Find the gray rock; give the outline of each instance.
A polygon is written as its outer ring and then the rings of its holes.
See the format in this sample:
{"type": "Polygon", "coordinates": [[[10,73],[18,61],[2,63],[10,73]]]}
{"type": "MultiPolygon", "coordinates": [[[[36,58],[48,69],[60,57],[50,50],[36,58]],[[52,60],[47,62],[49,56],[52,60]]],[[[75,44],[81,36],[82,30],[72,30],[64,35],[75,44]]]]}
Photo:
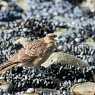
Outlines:
{"type": "Polygon", "coordinates": [[[51,55],[47,60],[46,62],[42,64],[42,66],[47,67],[51,65],[52,64],[59,64],[57,63],[67,64],[79,66],[88,66],[88,64],[79,59],[72,55],[62,52],[56,52],[52,54],[51,55]]]}

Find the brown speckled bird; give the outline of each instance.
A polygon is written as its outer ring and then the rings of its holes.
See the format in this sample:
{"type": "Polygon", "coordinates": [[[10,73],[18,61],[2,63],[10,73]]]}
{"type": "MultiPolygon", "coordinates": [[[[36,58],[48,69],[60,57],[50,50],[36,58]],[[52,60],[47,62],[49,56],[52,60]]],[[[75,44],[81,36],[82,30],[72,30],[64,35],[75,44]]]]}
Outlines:
{"type": "Polygon", "coordinates": [[[22,38],[18,40],[17,39],[17,44],[18,42],[21,43],[23,46],[23,48],[21,49],[15,54],[11,57],[9,59],[7,63],[0,66],[0,73],[1,75],[3,71],[4,72],[9,69],[15,66],[16,65],[20,64],[28,67],[31,66],[40,66],[43,62],[47,61],[46,60],[54,50],[54,49],[56,46],[56,40],[55,42],[56,35],[52,33],[50,34],[49,34],[45,37],[34,41],[32,42],[23,41],[25,40],[22,38]]]}

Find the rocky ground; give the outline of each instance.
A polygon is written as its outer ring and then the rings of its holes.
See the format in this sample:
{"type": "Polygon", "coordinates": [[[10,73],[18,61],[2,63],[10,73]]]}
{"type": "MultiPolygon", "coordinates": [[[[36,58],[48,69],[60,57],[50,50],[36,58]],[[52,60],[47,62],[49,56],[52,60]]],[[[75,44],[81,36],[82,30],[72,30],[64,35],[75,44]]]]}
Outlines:
{"type": "MultiPolygon", "coordinates": [[[[58,43],[57,41],[58,46],[57,50],[54,52],[56,53],[47,60],[46,64],[50,63],[50,65],[46,67],[42,66],[38,68],[33,68],[15,67],[8,71],[6,73],[3,77],[0,78],[6,83],[4,84],[3,85],[1,81],[0,91],[0,95],[24,95],[23,93],[26,93],[25,95],[28,95],[27,93],[31,93],[41,87],[41,91],[37,91],[42,95],[71,95],[70,90],[70,89],[74,84],[78,83],[91,82],[95,82],[95,16],[94,7],[92,9],[91,2],[91,0],[77,0],[79,1],[73,0],[20,0],[1,0],[0,3],[0,64],[4,64],[12,54],[14,54],[23,47],[22,46],[22,45],[14,43],[17,38],[20,37],[24,37],[32,41],[35,39],[41,38],[50,33],[56,32],[59,36],[58,37],[58,43]],[[64,53],[68,55],[69,61],[66,59],[65,63],[64,60],[64,53]],[[63,54],[62,56],[55,52],[57,52],[60,48],[63,54]],[[84,63],[88,65],[89,66],[80,67],[84,63]],[[71,61],[71,58],[72,59],[76,60],[78,57],[78,61],[71,61]],[[76,65],[79,61],[80,65],[76,66],[76,65]],[[51,63],[51,59],[55,59],[52,62],[52,65],[51,63]],[[4,90],[1,85],[6,89],[4,90]],[[7,84],[7,87],[3,86],[7,84]],[[57,57],[57,56],[61,56],[62,57],[57,57]]],[[[92,0],[93,4],[93,7],[94,5],[94,0],[92,0]]]]}

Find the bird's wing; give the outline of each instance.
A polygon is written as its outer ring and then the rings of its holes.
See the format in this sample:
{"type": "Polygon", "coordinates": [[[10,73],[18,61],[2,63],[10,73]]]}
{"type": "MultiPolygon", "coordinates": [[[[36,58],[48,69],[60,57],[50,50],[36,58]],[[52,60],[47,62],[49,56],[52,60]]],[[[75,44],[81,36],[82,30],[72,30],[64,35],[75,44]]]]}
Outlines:
{"type": "Polygon", "coordinates": [[[33,65],[32,62],[33,64],[33,60],[34,62],[36,58],[37,60],[37,56],[31,55],[33,56],[30,56],[26,54],[24,54],[26,53],[21,51],[23,50],[20,51],[16,54],[14,56],[10,56],[12,57],[8,60],[9,61],[4,64],[0,65],[0,75],[3,74],[8,70],[15,66],[16,66],[21,63],[23,65],[28,63],[32,63],[29,65],[33,65]]]}
{"type": "MultiPolygon", "coordinates": [[[[35,59],[36,58],[38,57],[35,55],[33,55],[29,56],[28,53],[24,52],[27,50],[23,48],[20,50],[19,51],[19,52],[12,56],[11,57],[9,60],[11,62],[24,63],[28,61],[31,61],[35,59]]],[[[30,51],[29,49],[28,51],[30,51]]]]}
{"type": "Polygon", "coordinates": [[[38,56],[38,57],[43,55],[46,50],[47,50],[47,44],[46,44],[42,41],[36,41],[34,42],[33,42],[29,44],[28,45],[26,48],[25,53],[30,56],[38,56]]]}

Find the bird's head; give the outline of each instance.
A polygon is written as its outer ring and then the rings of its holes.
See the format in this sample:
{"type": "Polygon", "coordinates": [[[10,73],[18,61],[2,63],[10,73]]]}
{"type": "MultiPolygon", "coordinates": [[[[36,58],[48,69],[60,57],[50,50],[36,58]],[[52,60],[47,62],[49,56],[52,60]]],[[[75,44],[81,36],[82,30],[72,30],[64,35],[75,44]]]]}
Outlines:
{"type": "Polygon", "coordinates": [[[56,40],[57,35],[53,33],[49,33],[51,34],[46,35],[44,38],[45,43],[49,44],[50,43],[54,43],[56,40]]]}

